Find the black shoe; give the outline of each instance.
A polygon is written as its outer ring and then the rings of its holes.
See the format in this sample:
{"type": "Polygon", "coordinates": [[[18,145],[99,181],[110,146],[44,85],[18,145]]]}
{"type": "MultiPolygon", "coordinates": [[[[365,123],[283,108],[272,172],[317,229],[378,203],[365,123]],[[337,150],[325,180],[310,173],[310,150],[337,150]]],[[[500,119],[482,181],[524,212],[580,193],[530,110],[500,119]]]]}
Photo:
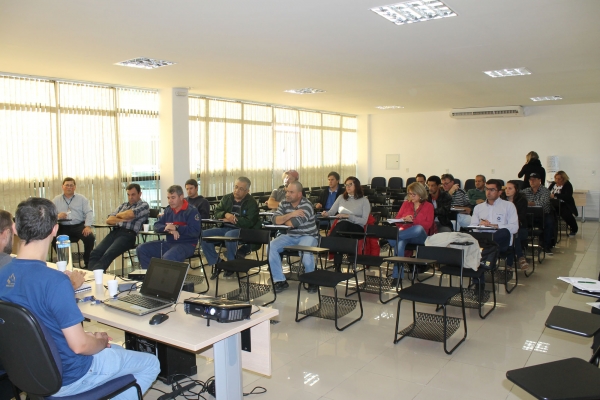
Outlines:
{"type": "Polygon", "coordinates": [[[225,271],[223,275],[225,277],[229,277],[233,275],[235,273],[232,271],[225,271]]]}
{"type": "Polygon", "coordinates": [[[570,231],[568,235],[569,237],[573,237],[577,235],[577,231],[570,231]]]}
{"type": "Polygon", "coordinates": [[[221,271],[222,270],[218,269],[215,268],[213,273],[211,274],[210,279],[211,280],[215,280],[221,271]]]}
{"type": "Polygon", "coordinates": [[[394,288],[398,286],[399,279],[397,278],[392,278],[391,285],[394,288]]]}
{"type": "Polygon", "coordinates": [[[318,286],[316,285],[309,284],[307,288],[307,292],[310,293],[317,293],[318,291],[318,286]]]}
{"type": "Polygon", "coordinates": [[[553,252],[551,248],[547,248],[543,251],[545,251],[546,255],[552,256],[553,254],[553,252]]]}
{"type": "Polygon", "coordinates": [[[289,288],[289,285],[286,279],[285,281],[275,282],[274,285],[274,289],[276,293],[279,293],[283,291],[288,288],[289,288]]]}

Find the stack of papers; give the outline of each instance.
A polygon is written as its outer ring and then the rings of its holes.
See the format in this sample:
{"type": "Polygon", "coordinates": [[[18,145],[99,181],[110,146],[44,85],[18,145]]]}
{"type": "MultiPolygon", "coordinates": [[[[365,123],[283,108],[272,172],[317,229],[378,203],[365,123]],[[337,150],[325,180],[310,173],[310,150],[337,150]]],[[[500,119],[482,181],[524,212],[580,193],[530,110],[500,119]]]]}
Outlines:
{"type": "Polygon", "coordinates": [[[87,291],[92,289],[91,285],[87,283],[83,283],[79,288],[75,289],[74,293],[79,293],[87,291]]]}
{"type": "Polygon", "coordinates": [[[589,303],[586,303],[586,304],[596,308],[600,309],[600,302],[593,302],[589,303]]]}
{"type": "Polygon", "coordinates": [[[568,283],[572,285],[578,289],[593,292],[600,292],[600,281],[594,279],[581,277],[558,277],[558,279],[568,283]]]}
{"type": "Polygon", "coordinates": [[[404,219],[402,218],[398,219],[387,219],[387,222],[391,224],[398,223],[404,223],[404,219]]]}

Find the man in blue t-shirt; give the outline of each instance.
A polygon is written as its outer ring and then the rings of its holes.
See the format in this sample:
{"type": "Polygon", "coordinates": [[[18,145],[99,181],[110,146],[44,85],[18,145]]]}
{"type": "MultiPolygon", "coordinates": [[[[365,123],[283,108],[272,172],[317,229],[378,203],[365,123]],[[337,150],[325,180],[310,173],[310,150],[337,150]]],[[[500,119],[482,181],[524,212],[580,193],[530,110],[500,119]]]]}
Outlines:
{"type": "MultiPolygon", "coordinates": [[[[49,246],[58,231],[56,207],[50,200],[39,198],[31,198],[18,204],[16,215],[16,228],[20,241],[17,258],[0,269],[0,299],[20,305],[31,311],[48,330],[56,343],[62,363],[62,388],[54,395],[58,397],[75,395],[84,392],[120,376],[133,373],[143,392],[151,386],[160,370],[158,359],[150,354],[126,350],[119,346],[110,344],[108,335],[104,332],[89,333],[84,331],[81,324],[83,317],[76,303],[72,286],[68,276],[56,270],[47,267],[45,260],[49,246]]],[[[113,399],[137,399],[136,388],[132,388],[113,399]]]]}

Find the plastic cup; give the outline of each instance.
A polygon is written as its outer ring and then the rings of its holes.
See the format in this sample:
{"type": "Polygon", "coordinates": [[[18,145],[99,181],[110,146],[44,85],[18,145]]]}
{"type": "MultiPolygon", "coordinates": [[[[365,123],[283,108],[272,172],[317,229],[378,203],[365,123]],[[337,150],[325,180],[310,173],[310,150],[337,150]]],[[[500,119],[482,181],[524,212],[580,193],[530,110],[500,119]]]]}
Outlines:
{"type": "Polygon", "coordinates": [[[103,282],[103,278],[104,270],[100,269],[97,269],[93,271],[96,285],[97,284],[102,284],[103,282]]]}
{"type": "Polygon", "coordinates": [[[143,230],[144,232],[148,232],[149,230],[149,224],[143,224],[143,230]]]}
{"type": "Polygon", "coordinates": [[[67,265],[67,261],[57,261],[56,263],[57,267],[60,272],[65,272],[66,270],[67,265]]]}
{"type": "Polygon", "coordinates": [[[109,289],[109,295],[112,297],[117,295],[118,293],[118,281],[116,280],[111,280],[107,281],[108,291],[109,289]]]}

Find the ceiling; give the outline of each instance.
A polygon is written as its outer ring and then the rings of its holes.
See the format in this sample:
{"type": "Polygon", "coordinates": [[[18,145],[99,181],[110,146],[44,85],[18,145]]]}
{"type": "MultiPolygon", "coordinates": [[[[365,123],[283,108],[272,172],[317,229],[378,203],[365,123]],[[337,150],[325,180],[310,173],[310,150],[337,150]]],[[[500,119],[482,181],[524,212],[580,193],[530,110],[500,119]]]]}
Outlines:
{"type": "Polygon", "coordinates": [[[191,87],[190,93],[352,114],[404,113],[484,106],[600,103],[600,0],[445,0],[459,16],[415,24],[397,26],[370,11],[371,7],[388,4],[385,0],[217,0],[52,0],[0,0],[0,72],[152,88],[191,87]],[[142,56],[174,61],[176,65],[150,70],[115,66],[116,62],[142,56]],[[490,78],[481,71],[526,66],[533,75],[507,78],[490,78]],[[305,87],[324,89],[326,93],[311,95],[293,95],[283,91],[305,87]],[[563,101],[534,103],[528,97],[560,95],[563,101]],[[401,105],[405,109],[381,111],[374,107],[381,105],[401,105]]]}

